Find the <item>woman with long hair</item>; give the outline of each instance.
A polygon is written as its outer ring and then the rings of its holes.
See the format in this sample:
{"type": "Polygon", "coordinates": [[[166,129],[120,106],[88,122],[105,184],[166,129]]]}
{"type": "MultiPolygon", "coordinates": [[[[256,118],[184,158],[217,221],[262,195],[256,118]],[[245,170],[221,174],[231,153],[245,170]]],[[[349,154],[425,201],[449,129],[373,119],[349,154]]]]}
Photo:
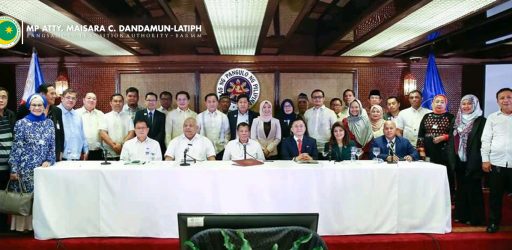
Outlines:
{"type": "Polygon", "coordinates": [[[335,122],[331,128],[331,136],[329,142],[325,143],[324,152],[328,154],[327,158],[337,161],[350,160],[351,154],[351,147],[355,146],[354,142],[350,140],[348,131],[346,131],[341,122],[335,122]]]}

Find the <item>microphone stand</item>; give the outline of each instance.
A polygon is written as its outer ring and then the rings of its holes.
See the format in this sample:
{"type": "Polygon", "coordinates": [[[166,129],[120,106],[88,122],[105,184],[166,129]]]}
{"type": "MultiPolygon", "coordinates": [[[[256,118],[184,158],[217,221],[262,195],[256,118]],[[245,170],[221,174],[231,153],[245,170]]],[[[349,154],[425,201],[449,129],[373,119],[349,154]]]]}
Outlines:
{"type": "Polygon", "coordinates": [[[112,162],[108,162],[108,157],[107,157],[109,153],[108,152],[105,147],[101,146],[102,151],[103,153],[104,161],[100,163],[102,164],[100,165],[110,165],[111,163],[112,162]]]}
{"type": "Polygon", "coordinates": [[[198,160],[188,154],[186,154],[185,157],[190,157],[193,161],[193,163],[196,163],[198,160]]]}
{"type": "Polygon", "coordinates": [[[392,147],[388,145],[389,154],[390,158],[390,160],[387,160],[388,165],[389,164],[391,164],[395,163],[394,158],[393,160],[394,156],[394,152],[392,147]]]}
{"type": "Polygon", "coordinates": [[[180,164],[180,166],[190,166],[189,162],[188,164],[187,161],[187,153],[189,149],[190,148],[186,148],[184,151],[183,163],[180,164]]]}

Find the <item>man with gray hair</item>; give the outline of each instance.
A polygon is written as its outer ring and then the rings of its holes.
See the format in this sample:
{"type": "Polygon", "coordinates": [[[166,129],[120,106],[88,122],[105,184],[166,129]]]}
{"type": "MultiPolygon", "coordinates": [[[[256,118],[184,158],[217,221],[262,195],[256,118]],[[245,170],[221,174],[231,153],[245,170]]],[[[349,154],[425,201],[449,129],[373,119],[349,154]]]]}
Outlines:
{"type": "Polygon", "coordinates": [[[199,128],[196,119],[193,117],[189,117],[184,120],[183,125],[183,133],[169,142],[167,149],[165,153],[165,160],[177,161],[181,161],[186,155],[187,159],[203,161],[206,160],[215,160],[216,153],[212,142],[207,138],[197,133],[199,128]]]}
{"type": "MultiPolygon", "coordinates": [[[[384,135],[379,137],[375,138],[373,142],[372,148],[380,148],[380,153],[377,157],[381,159],[385,160],[389,162],[396,162],[402,159],[408,161],[419,160],[419,155],[417,151],[408,140],[402,137],[396,135],[396,125],[394,121],[385,121],[383,127],[384,135]]],[[[371,158],[376,157],[372,154],[371,158]]]]}

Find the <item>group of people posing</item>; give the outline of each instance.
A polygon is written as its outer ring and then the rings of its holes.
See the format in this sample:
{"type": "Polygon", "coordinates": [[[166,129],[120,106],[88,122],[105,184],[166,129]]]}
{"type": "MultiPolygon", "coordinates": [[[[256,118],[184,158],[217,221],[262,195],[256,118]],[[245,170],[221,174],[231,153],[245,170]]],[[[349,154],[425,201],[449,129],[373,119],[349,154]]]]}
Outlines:
{"type": "MultiPolygon", "coordinates": [[[[259,104],[259,113],[250,110],[249,97],[243,94],[236,98],[236,110],[229,111],[231,100],[228,95],[207,94],[204,98],[206,110],[198,114],[189,108],[190,96],[185,90],[175,94],[177,108],[172,108],[172,93],[165,91],[159,94],[149,92],[145,94],[145,107],[139,106],[139,91],[131,86],[124,94],[113,94],[110,99],[111,112],[104,113],[96,108],[97,100],[93,91],[83,95],[83,107],[74,110],[79,93],[72,89],[64,90],[60,105],[55,106],[56,94],[54,86],[42,85],[36,94],[29,97],[16,113],[6,109],[8,94],[6,89],[0,88],[0,189],[11,179],[10,189],[20,191],[16,181],[22,181],[28,192],[33,191],[33,172],[35,167],[47,167],[60,160],[98,160],[151,161],[168,160],[181,161],[185,158],[195,160],[236,160],[252,158],[260,160],[350,160],[359,149],[359,159],[379,158],[389,162],[417,160],[421,158],[446,166],[452,192],[456,192],[456,220],[478,225],[485,223],[481,183],[483,172],[490,172],[491,202],[489,232],[498,231],[501,214],[501,198],[504,192],[504,183],[512,183],[512,131],[512,90],[508,88],[499,90],[496,96],[500,110],[484,119],[478,98],[472,94],[462,97],[457,115],[447,112],[448,97],[439,94],[432,99],[432,110],[421,107],[422,93],[416,90],[408,94],[409,108],[401,110],[399,97],[389,97],[386,101],[387,113],[380,105],[383,100],[378,90],[372,90],[368,98],[369,110],[365,109],[353,90],[346,89],[341,98],[332,98],[329,108],[324,105],[326,95],[318,88],[308,95],[301,93],[297,99],[297,113],[292,99],[283,99],[276,116],[271,101],[265,100],[259,104]]],[[[31,229],[31,217],[12,216],[11,229],[22,230],[31,229]]]]}

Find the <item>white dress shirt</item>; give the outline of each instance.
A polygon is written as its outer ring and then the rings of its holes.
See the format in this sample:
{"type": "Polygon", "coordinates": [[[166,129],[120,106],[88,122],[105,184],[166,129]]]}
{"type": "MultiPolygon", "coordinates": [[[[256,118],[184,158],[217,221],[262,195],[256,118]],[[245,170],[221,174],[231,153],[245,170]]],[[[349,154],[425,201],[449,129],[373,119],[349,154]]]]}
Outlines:
{"type": "Polygon", "coordinates": [[[184,151],[188,148],[187,156],[188,156],[187,160],[192,158],[201,161],[207,160],[207,158],[212,156],[215,157],[215,149],[211,141],[207,138],[201,135],[197,134],[190,140],[183,134],[171,140],[168,146],[164,156],[168,156],[172,157],[176,161],[181,161],[184,156],[184,151]]]}
{"type": "Polygon", "coordinates": [[[412,107],[410,107],[401,111],[400,112],[398,118],[395,120],[397,128],[403,131],[402,136],[410,141],[415,148],[417,144],[419,128],[424,115],[432,112],[431,110],[421,107],[415,109],[412,107]]]}
{"type": "Polygon", "coordinates": [[[248,111],[244,113],[246,114],[241,114],[238,110],[237,119],[237,125],[243,122],[247,123],[248,125],[249,123],[249,110],[246,110],[248,111]]]}
{"type": "Polygon", "coordinates": [[[165,114],[166,115],[172,111],[171,107],[169,110],[164,108],[161,106],[160,107],[155,110],[157,110],[165,114]]]}
{"type": "Polygon", "coordinates": [[[145,108],[141,106],[138,106],[134,109],[131,108],[127,105],[129,104],[124,104],[122,111],[123,111],[128,114],[129,114],[129,115],[133,122],[134,118],[135,120],[135,115],[137,111],[142,110],[145,108]]]}
{"type": "MultiPolygon", "coordinates": [[[[223,157],[223,161],[232,160],[244,160],[244,148],[242,143],[240,143],[239,139],[235,139],[228,142],[225,148],[225,151],[223,157]]],[[[249,138],[246,144],[246,153],[247,151],[246,159],[251,159],[254,157],[255,159],[264,161],[265,159],[261,146],[258,142],[254,140],[249,138]]]]}
{"type": "MultiPolygon", "coordinates": [[[[117,143],[122,144],[124,139],[130,131],[134,131],[134,126],[133,121],[128,113],[124,112],[118,112],[112,111],[104,115],[104,120],[100,125],[99,129],[105,131],[113,141],[117,143]]],[[[113,157],[117,157],[119,156],[107,143],[103,143],[109,154],[108,158],[113,157]]]]}
{"type": "Polygon", "coordinates": [[[206,137],[212,141],[214,145],[217,154],[218,153],[223,150],[230,137],[230,132],[229,121],[227,115],[218,110],[211,112],[207,110],[197,115],[197,120],[199,127],[200,134],[206,137]]]}
{"type": "Polygon", "coordinates": [[[330,109],[323,105],[319,108],[315,107],[311,108],[306,111],[304,116],[307,124],[307,129],[310,137],[316,139],[319,152],[323,152],[324,147],[325,143],[329,141],[331,132],[331,127],[337,120],[336,114],[330,109]]]}
{"type": "Polygon", "coordinates": [[[490,162],[492,165],[502,167],[512,168],[512,115],[507,115],[500,111],[498,111],[489,115],[484,128],[481,139],[482,144],[481,148],[482,162],[490,162]]]}
{"type": "Polygon", "coordinates": [[[88,111],[83,107],[75,110],[82,119],[85,136],[87,140],[89,146],[89,150],[96,150],[100,149],[101,141],[99,134],[100,126],[104,121],[104,113],[97,109],[93,109],[92,111],[88,111]]]}
{"type": "Polygon", "coordinates": [[[188,109],[184,111],[178,108],[173,110],[166,115],[166,120],[165,129],[166,137],[165,141],[168,145],[170,141],[175,138],[183,134],[183,124],[186,118],[192,117],[196,118],[197,117],[197,113],[189,109],[188,109]]]}
{"type": "Polygon", "coordinates": [[[162,161],[162,155],[159,143],[155,140],[148,137],[144,141],[140,141],[137,137],[135,137],[125,142],[123,146],[121,151],[120,160],[127,161],[132,161],[136,160],[143,161],[162,161]]]}

